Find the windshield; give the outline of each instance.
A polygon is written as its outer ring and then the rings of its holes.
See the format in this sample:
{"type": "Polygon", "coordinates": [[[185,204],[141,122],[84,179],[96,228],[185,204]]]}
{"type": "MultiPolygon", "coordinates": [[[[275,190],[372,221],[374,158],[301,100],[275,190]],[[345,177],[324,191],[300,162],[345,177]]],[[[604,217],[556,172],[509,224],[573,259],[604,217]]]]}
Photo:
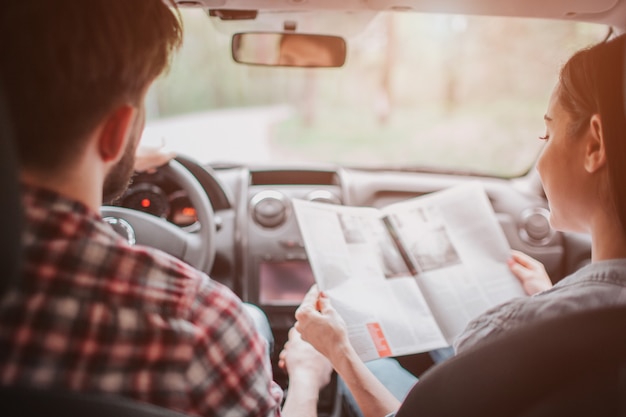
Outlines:
{"type": "Polygon", "coordinates": [[[507,177],[522,175],[531,168],[543,143],[536,138],[544,133],[543,116],[560,67],[573,51],[604,39],[608,27],[589,24],[522,19],[383,12],[372,18],[364,29],[347,37],[347,57],[344,67],[314,69],[249,66],[235,63],[231,57],[230,47],[231,35],[219,30],[201,9],[182,9],[185,43],[176,55],[169,71],[157,80],[147,96],[148,122],[142,142],[152,145],[164,142],[166,147],[206,163],[297,163],[338,164],[351,167],[460,171],[507,177]]]}

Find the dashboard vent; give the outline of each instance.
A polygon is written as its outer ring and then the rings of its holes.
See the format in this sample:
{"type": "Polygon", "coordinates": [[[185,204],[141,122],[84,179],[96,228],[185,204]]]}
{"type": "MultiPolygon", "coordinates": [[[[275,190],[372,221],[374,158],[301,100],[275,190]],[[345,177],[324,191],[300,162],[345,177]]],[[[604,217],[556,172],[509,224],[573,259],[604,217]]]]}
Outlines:
{"type": "Polygon", "coordinates": [[[554,230],[551,228],[549,220],[550,214],[547,209],[540,207],[528,209],[522,213],[519,231],[520,233],[520,238],[527,243],[536,246],[543,246],[549,243],[554,234],[554,230]]]}
{"type": "Polygon", "coordinates": [[[261,192],[254,196],[250,203],[251,205],[251,211],[254,222],[263,227],[268,228],[274,228],[280,226],[286,221],[288,213],[288,200],[286,196],[278,191],[271,190],[267,190],[261,192]]]}
{"type": "Polygon", "coordinates": [[[339,185],[339,180],[337,173],[333,171],[301,170],[272,170],[262,171],[252,171],[250,177],[250,184],[255,185],[339,185]]]}

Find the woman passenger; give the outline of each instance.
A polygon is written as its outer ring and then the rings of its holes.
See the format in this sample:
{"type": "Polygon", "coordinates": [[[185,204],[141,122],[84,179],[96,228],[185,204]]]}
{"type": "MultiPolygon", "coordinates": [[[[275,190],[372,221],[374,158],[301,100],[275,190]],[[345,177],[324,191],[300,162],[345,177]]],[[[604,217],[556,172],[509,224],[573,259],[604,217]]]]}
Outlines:
{"type": "MultiPolygon", "coordinates": [[[[454,344],[457,353],[535,320],[626,303],[626,119],[624,105],[624,65],[625,39],[623,35],[575,53],[563,67],[550,99],[545,116],[546,134],[540,138],[546,142],[536,166],[550,206],[552,228],[562,231],[587,233],[591,235],[592,253],[591,263],[553,286],[540,265],[520,253],[514,253],[509,265],[531,297],[514,299],[488,311],[470,323],[454,344]]],[[[312,287],[296,314],[297,322],[295,327],[302,337],[328,358],[351,391],[365,416],[384,416],[398,409],[400,402],[358,358],[347,337],[345,325],[331,305],[329,299],[312,287]]]]}

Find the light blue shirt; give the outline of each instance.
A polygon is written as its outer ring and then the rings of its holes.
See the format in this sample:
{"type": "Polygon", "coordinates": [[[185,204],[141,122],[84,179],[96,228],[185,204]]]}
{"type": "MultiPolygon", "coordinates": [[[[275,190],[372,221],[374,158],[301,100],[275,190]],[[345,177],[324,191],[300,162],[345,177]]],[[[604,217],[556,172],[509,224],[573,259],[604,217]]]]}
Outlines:
{"type": "Polygon", "coordinates": [[[491,309],[471,322],[457,339],[454,344],[455,351],[459,353],[473,346],[481,341],[486,340],[524,324],[564,314],[617,305],[626,305],[626,259],[614,259],[591,263],[558,282],[554,287],[530,297],[516,298],[491,309]]]}

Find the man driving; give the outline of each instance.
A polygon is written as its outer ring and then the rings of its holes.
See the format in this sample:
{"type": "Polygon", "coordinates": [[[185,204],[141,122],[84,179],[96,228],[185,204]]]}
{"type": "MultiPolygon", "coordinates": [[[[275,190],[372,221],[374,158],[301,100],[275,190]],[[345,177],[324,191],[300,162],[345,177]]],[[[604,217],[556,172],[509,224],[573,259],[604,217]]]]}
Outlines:
{"type": "MultiPolygon", "coordinates": [[[[99,206],[124,192],[133,171],[135,153],[145,122],[144,98],[151,83],[166,68],[172,52],[181,44],[182,28],[173,8],[158,0],[57,0],[53,1],[9,0],[0,5],[0,76],[6,92],[17,142],[25,223],[23,235],[23,268],[19,285],[9,291],[0,302],[0,383],[117,394],[195,415],[263,416],[281,413],[282,390],[273,380],[265,341],[257,331],[241,302],[229,289],[174,257],[148,247],[132,246],[114,232],[99,216],[99,206]]],[[[294,335],[283,363],[294,387],[282,414],[315,415],[317,392],[297,389],[300,384],[322,386],[329,381],[330,369],[323,357],[300,354],[312,347],[294,335]]]]}

